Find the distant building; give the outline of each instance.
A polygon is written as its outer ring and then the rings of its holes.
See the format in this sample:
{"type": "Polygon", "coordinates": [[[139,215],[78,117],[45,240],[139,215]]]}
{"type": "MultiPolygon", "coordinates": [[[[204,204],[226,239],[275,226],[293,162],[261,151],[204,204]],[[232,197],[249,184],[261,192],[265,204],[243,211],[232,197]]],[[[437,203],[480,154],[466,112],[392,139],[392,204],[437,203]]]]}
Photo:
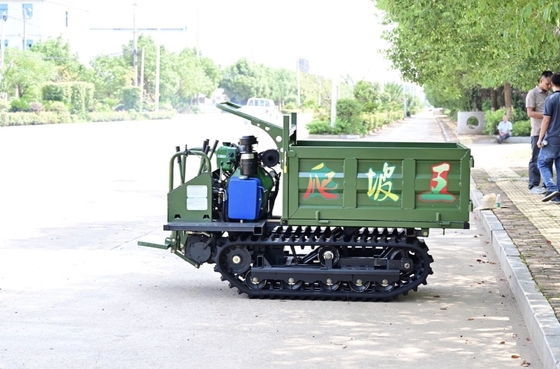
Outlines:
{"type": "Polygon", "coordinates": [[[88,28],[87,15],[87,11],[78,7],[57,2],[38,0],[0,0],[0,12],[2,19],[0,24],[3,42],[4,47],[15,47],[21,49],[27,49],[40,39],[55,38],[62,36],[65,40],[69,40],[71,45],[80,42],[78,38],[88,28]]]}

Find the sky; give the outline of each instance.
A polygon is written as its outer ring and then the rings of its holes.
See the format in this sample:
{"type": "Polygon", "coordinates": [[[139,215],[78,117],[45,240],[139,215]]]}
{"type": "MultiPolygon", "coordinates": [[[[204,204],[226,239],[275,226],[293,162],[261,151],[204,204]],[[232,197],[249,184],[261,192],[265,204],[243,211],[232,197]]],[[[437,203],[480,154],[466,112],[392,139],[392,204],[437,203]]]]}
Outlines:
{"type": "Polygon", "coordinates": [[[213,59],[218,65],[225,67],[244,57],[270,67],[295,69],[297,57],[308,59],[311,73],[328,76],[349,74],[356,81],[363,79],[380,82],[399,81],[399,73],[390,69],[390,64],[379,51],[387,46],[381,37],[380,19],[376,15],[376,8],[371,0],[167,0],[46,0],[53,3],[70,4],[74,13],[85,13],[90,29],[87,44],[78,49],[82,59],[90,59],[99,54],[118,54],[121,50],[121,45],[131,39],[134,20],[139,33],[146,33],[160,40],[168,49],[179,51],[187,47],[198,47],[203,55],[213,59]],[[176,31],[147,32],[140,29],[160,27],[177,29],[186,27],[186,31],[176,31]],[[128,30],[117,31],[113,28],[128,28],[128,30]]]}

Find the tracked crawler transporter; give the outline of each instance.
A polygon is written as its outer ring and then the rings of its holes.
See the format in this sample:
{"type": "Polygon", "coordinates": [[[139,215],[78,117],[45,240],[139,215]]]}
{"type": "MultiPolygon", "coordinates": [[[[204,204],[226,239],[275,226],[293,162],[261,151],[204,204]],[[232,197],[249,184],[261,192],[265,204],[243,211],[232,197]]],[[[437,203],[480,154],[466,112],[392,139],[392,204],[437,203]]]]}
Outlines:
{"type": "Polygon", "coordinates": [[[278,149],[256,152],[257,137],[243,135],[236,144],[215,142],[211,149],[207,139],[201,148],[180,149],[171,157],[166,230],[172,232],[163,246],[140,241],[140,245],[167,249],[196,267],[208,262],[215,264],[214,270],[233,288],[252,297],[316,299],[377,300],[387,301],[425,284],[432,271],[430,264],[433,260],[422,237],[427,237],[431,228],[468,228],[469,212],[473,209],[469,197],[471,157],[469,149],[457,143],[424,143],[298,140],[294,114],[284,117],[283,128],[243,113],[231,102],[216,105],[221,109],[247,119],[272,137],[278,149]],[[197,173],[190,178],[186,171],[187,161],[196,161],[197,173]],[[274,205],[282,207],[280,216],[273,216],[274,205]]]}

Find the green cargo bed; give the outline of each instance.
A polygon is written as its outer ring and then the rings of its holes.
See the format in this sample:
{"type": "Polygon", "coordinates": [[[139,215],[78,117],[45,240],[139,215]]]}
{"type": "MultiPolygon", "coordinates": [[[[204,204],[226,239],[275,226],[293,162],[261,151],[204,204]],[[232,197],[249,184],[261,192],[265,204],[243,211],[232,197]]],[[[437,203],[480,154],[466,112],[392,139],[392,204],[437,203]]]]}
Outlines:
{"type": "Polygon", "coordinates": [[[315,225],[440,228],[468,228],[469,213],[472,208],[470,200],[470,174],[471,160],[470,149],[458,143],[367,142],[363,141],[292,141],[288,148],[284,177],[285,189],[284,198],[288,200],[284,205],[283,217],[289,225],[315,225]]]}

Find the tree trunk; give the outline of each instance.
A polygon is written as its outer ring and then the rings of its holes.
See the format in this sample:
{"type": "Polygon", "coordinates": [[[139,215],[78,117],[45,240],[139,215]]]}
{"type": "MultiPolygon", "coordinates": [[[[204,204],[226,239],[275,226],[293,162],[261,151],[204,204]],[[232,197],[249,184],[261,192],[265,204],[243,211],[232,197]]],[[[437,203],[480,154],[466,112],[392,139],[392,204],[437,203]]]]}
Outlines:
{"type": "Polygon", "coordinates": [[[494,112],[498,109],[497,92],[493,87],[490,91],[491,97],[491,111],[494,112]]]}
{"type": "Polygon", "coordinates": [[[506,113],[510,119],[513,119],[512,95],[512,88],[510,84],[506,83],[504,86],[504,100],[506,111],[506,113]]]}

